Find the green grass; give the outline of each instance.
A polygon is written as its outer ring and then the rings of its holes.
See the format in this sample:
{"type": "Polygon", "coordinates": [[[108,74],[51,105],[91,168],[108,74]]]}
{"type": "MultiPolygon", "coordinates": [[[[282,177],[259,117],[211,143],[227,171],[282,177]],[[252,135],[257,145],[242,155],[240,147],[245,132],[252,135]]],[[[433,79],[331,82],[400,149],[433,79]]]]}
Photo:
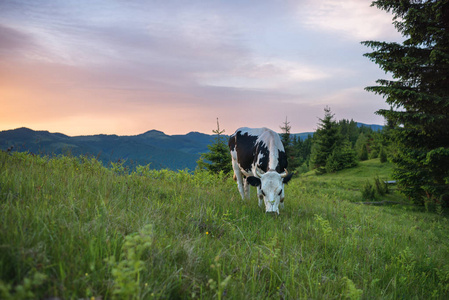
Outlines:
{"type": "MultiPolygon", "coordinates": [[[[338,198],[352,202],[362,202],[369,199],[363,199],[362,196],[361,191],[367,182],[374,186],[376,177],[382,182],[392,180],[391,174],[393,165],[390,163],[381,164],[379,158],[366,161],[360,162],[358,167],[343,170],[336,173],[327,174],[316,176],[315,171],[311,171],[301,176],[301,182],[305,184],[309,193],[311,189],[317,193],[330,194],[338,198]]],[[[378,198],[377,200],[384,200],[400,202],[406,201],[396,190],[395,186],[391,186],[391,193],[378,198]]]]}
{"type": "MultiPolygon", "coordinates": [[[[287,187],[285,208],[278,217],[266,214],[258,207],[254,189],[251,202],[242,200],[232,179],[200,172],[193,175],[186,172],[152,171],[140,166],[133,174],[125,174],[118,164],[108,170],[94,159],[67,157],[47,158],[20,153],[8,154],[0,151],[0,299],[15,299],[59,297],[65,299],[93,298],[102,299],[212,299],[349,299],[413,299],[444,298],[449,292],[449,224],[444,216],[402,206],[368,206],[352,203],[363,201],[360,191],[367,180],[373,182],[375,177],[390,179],[391,166],[374,160],[361,163],[359,167],[334,174],[316,176],[310,173],[294,178],[287,187]]],[[[387,195],[392,200],[405,201],[397,192],[387,195]]]]}

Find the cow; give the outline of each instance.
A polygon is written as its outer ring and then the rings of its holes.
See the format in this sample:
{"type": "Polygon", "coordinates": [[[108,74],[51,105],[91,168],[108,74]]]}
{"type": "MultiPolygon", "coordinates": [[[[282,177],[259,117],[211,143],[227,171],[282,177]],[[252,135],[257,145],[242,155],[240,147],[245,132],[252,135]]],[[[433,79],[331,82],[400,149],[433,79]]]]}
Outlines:
{"type": "Polygon", "coordinates": [[[234,178],[237,182],[238,188],[242,199],[250,199],[250,193],[249,184],[257,187],[257,192],[260,208],[265,202],[265,211],[279,214],[279,207],[283,208],[284,194],[284,184],[288,183],[293,174],[288,174],[287,169],[287,157],[285,153],[284,147],[278,134],[267,128],[249,128],[243,127],[238,129],[230,137],[228,143],[232,159],[232,165],[234,172],[234,178]]]}

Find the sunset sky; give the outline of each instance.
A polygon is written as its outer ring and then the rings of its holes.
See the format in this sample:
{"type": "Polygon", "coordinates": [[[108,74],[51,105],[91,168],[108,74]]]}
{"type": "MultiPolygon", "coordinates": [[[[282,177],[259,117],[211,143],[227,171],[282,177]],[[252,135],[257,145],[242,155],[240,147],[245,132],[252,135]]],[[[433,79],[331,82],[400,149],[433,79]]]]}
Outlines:
{"type": "Polygon", "coordinates": [[[359,43],[365,40],[400,41],[401,37],[392,24],[392,15],[370,6],[372,0],[240,0],[203,0],[199,1],[151,0],[146,1],[130,0],[0,0],[0,131],[21,127],[75,135],[105,134],[134,135],[153,129],[161,130],[167,134],[183,134],[194,131],[211,134],[219,117],[220,126],[228,135],[239,127],[268,127],[278,131],[287,116],[292,133],[314,131],[327,105],[339,120],[345,118],[369,124],[384,124],[383,118],[374,114],[376,110],[387,107],[382,97],[364,91],[364,87],[375,84],[376,79],[390,77],[362,55],[372,51],[359,43]]]}

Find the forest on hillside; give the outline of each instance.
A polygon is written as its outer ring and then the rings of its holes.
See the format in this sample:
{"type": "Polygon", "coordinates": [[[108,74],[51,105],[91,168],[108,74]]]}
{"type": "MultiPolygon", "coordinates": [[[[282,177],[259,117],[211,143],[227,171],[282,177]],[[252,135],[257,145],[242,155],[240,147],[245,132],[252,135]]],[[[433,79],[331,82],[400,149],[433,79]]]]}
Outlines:
{"type": "MultiPolygon", "coordinates": [[[[389,127],[383,127],[379,130],[375,130],[370,126],[365,126],[352,120],[343,119],[336,121],[334,115],[329,107],[324,107],[324,116],[318,124],[318,130],[304,138],[290,133],[291,128],[287,120],[279,127],[282,131],[280,136],[286,152],[288,161],[288,171],[300,174],[313,170],[318,174],[330,173],[357,166],[358,162],[370,159],[379,158],[382,163],[387,162],[388,156],[393,154],[394,148],[389,137],[389,127]]],[[[218,122],[217,129],[213,131],[216,137],[214,142],[208,146],[209,152],[203,153],[197,165],[214,173],[222,172],[227,173],[232,172],[231,159],[227,143],[227,137],[221,134],[225,131],[220,129],[218,122]]]]}
{"type": "Polygon", "coordinates": [[[386,162],[388,153],[393,151],[388,138],[388,127],[376,132],[370,127],[364,126],[360,126],[353,120],[335,120],[334,115],[329,107],[324,108],[324,118],[320,119],[317,130],[313,136],[309,135],[307,139],[299,139],[289,133],[290,129],[289,122],[286,120],[281,128],[283,132],[281,136],[287,155],[289,163],[289,169],[293,170],[298,173],[303,173],[311,170],[315,170],[317,174],[331,173],[356,166],[358,162],[380,157],[381,162],[386,162]]]}

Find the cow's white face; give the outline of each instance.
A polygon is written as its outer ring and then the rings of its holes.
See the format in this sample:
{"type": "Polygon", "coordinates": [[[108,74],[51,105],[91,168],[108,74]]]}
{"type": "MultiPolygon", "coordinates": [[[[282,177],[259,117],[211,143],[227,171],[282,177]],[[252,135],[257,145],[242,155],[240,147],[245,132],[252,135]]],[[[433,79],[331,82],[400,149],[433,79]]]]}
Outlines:
{"type": "Polygon", "coordinates": [[[279,206],[281,202],[284,198],[284,180],[278,172],[274,171],[268,171],[259,178],[255,177],[248,177],[247,179],[250,184],[258,187],[258,195],[259,199],[263,200],[265,204],[265,208],[266,212],[275,212],[279,214],[279,206]]]}

